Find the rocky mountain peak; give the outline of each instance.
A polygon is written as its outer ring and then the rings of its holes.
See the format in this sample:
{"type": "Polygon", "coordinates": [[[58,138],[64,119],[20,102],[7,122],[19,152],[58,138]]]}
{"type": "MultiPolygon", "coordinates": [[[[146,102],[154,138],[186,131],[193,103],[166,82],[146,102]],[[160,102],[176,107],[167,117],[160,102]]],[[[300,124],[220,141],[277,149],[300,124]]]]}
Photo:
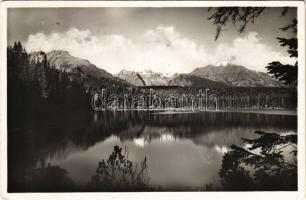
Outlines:
{"type": "Polygon", "coordinates": [[[166,86],[170,83],[167,82],[169,81],[167,77],[166,78],[163,74],[156,72],[151,71],[153,70],[146,70],[137,72],[131,71],[123,70],[117,74],[118,77],[134,85],[141,86],[166,86]]]}
{"type": "Polygon", "coordinates": [[[99,68],[95,65],[89,62],[88,60],[79,58],[71,55],[68,51],[60,50],[53,50],[51,51],[46,53],[41,51],[37,52],[34,52],[30,53],[30,60],[33,62],[41,62],[45,56],[48,62],[51,67],[61,71],[65,71],[71,73],[81,73],[86,76],[86,75],[90,75],[96,77],[110,78],[110,79],[114,78],[112,75],[103,69],[99,68]]]}
{"type": "Polygon", "coordinates": [[[73,68],[81,66],[86,66],[93,65],[87,60],[83,59],[73,56],[68,52],[63,50],[53,50],[47,53],[48,60],[52,66],[53,64],[53,66],[58,69],[63,68],[73,68]]]}

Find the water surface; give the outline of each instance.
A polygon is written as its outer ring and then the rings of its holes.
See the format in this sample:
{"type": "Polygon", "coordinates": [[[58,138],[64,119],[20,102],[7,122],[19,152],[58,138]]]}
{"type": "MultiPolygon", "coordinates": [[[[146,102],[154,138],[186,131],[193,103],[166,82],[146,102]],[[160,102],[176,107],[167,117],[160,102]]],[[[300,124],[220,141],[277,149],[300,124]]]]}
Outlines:
{"type": "Polygon", "coordinates": [[[215,112],[158,114],[150,112],[136,112],[118,111],[114,112],[86,113],[73,113],[67,116],[58,116],[57,120],[52,120],[48,123],[36,124],[34,126],[23,129],[9,131],[9,191],[26,191],[27,171],[30,169],[44,167],[48,165],[57,166],[66,170],[68,176],[80,187],[86,186],[96,171],[98,161],[108,158],[115,144],[127,149],[130,161],[139,162],[146,157],[148,166],[148,174],[150,178],[150,186],[167,190],[201,190],[207,184],[211,183],[217,186],[221,183],[218,173],[221,167],[222,157],[230,148],[232,144],[243,146],[241,138],[255,138],[254,130],[262,130],[266,132],[287,133],[296,133],[297,117],[292,115],[274,115],[257,113],[221,112],[215,112]]]}

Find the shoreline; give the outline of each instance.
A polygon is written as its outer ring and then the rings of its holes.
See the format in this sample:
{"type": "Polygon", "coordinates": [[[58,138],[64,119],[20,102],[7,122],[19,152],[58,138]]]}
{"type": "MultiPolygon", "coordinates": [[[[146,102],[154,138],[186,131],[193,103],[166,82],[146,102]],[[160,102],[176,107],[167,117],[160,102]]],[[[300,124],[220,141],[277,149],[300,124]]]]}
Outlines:
{"type": "Polygon", "coordinates": [[[193,110],[195,111],[189,110],[166,110],[153,113],[154,114],[159,114],[163,115],[172,114],[185,114],[194,113],[211,112],[216,112],[223,113],[227,112],[246,113],[264,114],[273,115],[282,115],[297,116],[297,110],[283,109],[261,109],[257,110],[249,109],[243,110],[245,109],[236,109],[232,110],[217,110],[219,111],[211,110],[207,111],[193,110]]]}

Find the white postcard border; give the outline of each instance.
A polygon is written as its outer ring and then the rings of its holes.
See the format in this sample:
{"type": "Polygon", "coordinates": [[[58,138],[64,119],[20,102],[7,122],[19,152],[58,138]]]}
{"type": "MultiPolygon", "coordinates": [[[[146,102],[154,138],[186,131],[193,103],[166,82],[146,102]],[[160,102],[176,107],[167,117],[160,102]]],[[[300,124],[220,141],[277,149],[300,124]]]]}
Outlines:
{"type": "Polygon", "coordinates": [[[0,198],[7,199],[22,199],[35,200],[48,199],[52,200],[61,199],[71,199],[75,200],[84,199],[123,199],[127,200],[144,199],[190,199],[201,199],[205,198],[210,199],[226,199],[230,198],[241,199],[305,199],[305,141],[305,6],[303,1],[151,1],[149,2],[143,1],[54,1],[11,1],[7,2],[1,2],[0,19],[0,32],[1,40],[0,47],[1,51],[0,86],[1,95],[0,102],[0,124],[1,128],[0,147],[0,190],[1,194],[0,198]],[[7,93],[6,70],[7,25],[7,8],[44,7],[219,7],[221,6],[253,6],[276,7],[284,7],[286,6],[298,8],[298,60],[299,64],[298,79],[298,176],[298,191],[292,192],[128,192],[112,193],[114,192],[94,193],[7,193],[7,93]]]}

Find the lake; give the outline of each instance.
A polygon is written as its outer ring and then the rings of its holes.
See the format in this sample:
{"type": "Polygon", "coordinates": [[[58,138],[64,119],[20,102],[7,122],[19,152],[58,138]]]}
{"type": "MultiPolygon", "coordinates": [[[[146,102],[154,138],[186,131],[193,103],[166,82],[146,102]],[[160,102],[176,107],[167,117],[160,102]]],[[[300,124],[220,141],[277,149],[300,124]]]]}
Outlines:
{"type": "Polygon", "coordinates": [[[175,191],[191,191],[201,190],[207,184],[220,185],[219,173],[224,153],[229,152],[231,144],[244,147],[241,137],[251,139],[257,137],[254,131],[259,130],[283,134],[290,133],[297,133],[297,115],[280,114],[237,112],[221,112],[177,113],[162,114],[146,111],[108,111],[96,113],[90,113],[82,111],[75,112],[63,115],[59,115],[49,120],[45,120],[40,123],[30,123],[28,127],[10,130],[8,134],[8,182],[9,192],[36,191],[28,184],[29,170],[50,166],[57,166],[66,171],[66,175],[80,188],[85,187],[96,172],[99,160],[108,159],[115,145],[125,148],[128,153],[128,159],[136,163],[146,158],[147,162],[147,173],[150,178],[149,185],[162,190],[175,191]]]}

